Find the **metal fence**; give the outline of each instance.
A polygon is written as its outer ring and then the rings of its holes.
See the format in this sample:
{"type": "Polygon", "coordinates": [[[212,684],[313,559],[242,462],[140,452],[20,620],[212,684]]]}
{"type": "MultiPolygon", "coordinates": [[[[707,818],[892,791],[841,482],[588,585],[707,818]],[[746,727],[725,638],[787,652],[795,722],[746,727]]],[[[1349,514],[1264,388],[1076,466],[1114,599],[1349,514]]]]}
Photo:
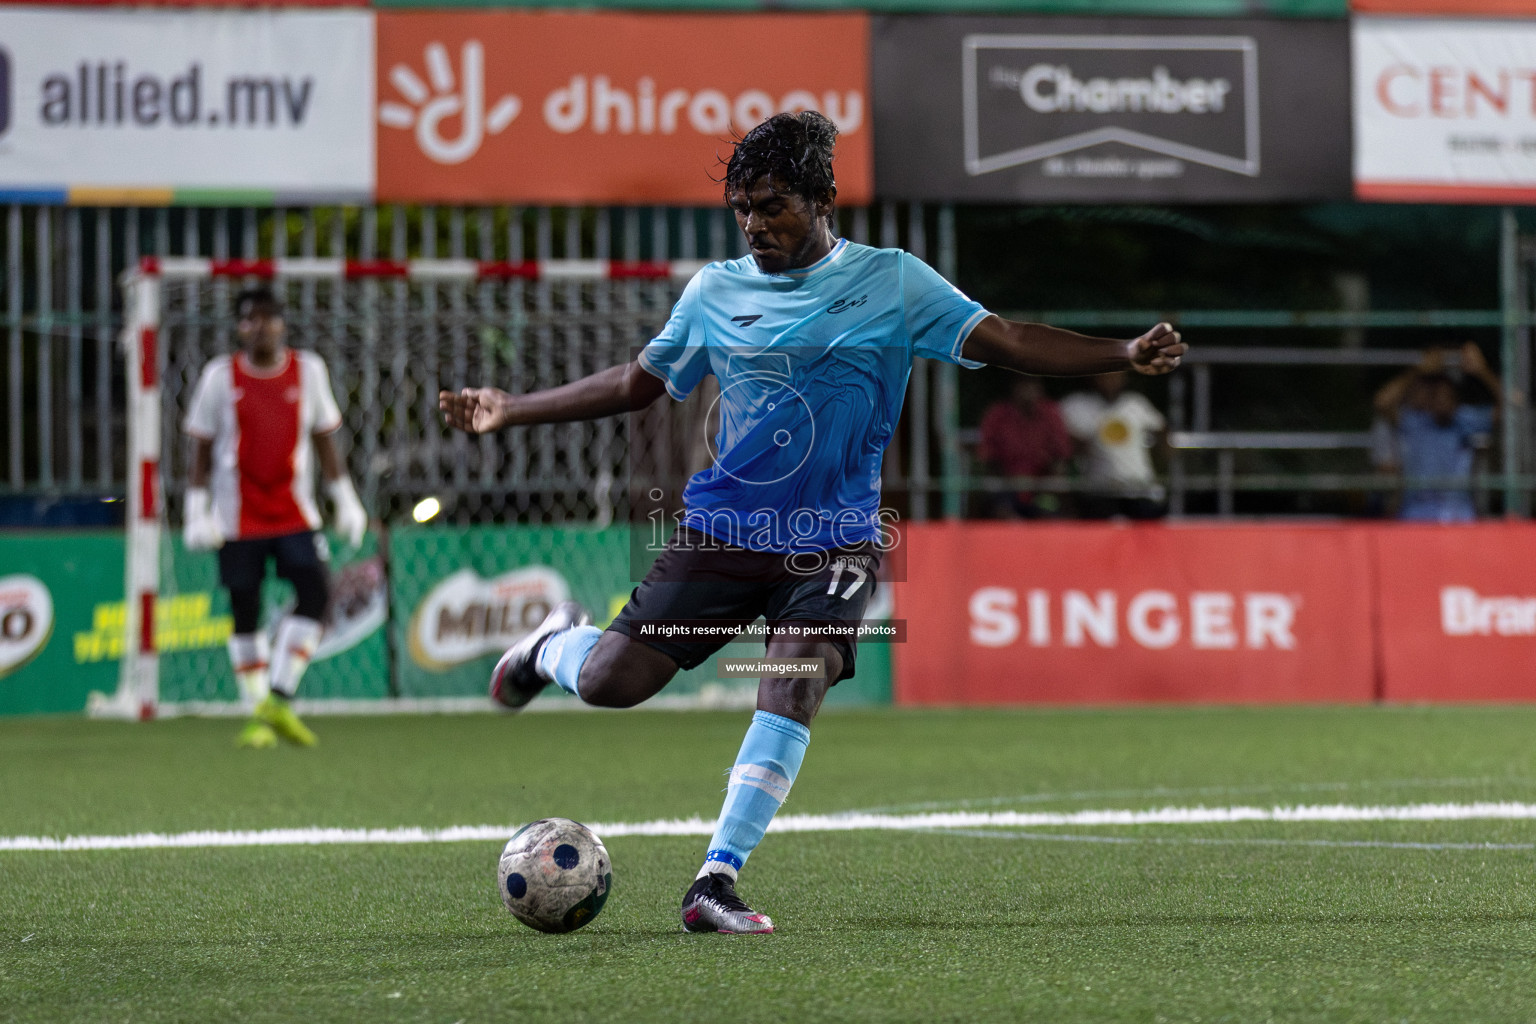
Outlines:
{"type": "MultiPolygon", "coordinates": [[[[745,251],[729,210],[650,208],[477,208],[391,207],[280,209],[9,207],[0,223],[7,278],[0,313],[0,391],[6,410],[0,420],[0,495],[118,495],[125,487],[124,381],[117,339],[123,321],[118,275],[142,255],[259,259],[280,257],[677,260],[731,258],[745,251]]],[[[584,498],[599,480],[623,477],[622,466],[595,467],[571,448],[594,442],[601,451],[624,452],[611,444],[612,424],[580,434],[567,427],[534,428],[523,465],[510,478],[480,473],[468,438],[447,436],[436,421],[436,387],[472,384],[470,362],[456,359],[481,312],[506,327],[507,297],[499,292],[424,288],[409,292],[417,321],[440,323],[444,345],[426,344],[421,364],[407,347],[362,360],[341,389],[350,400],[351,468],[370,507],[388,520],[425,492],[461,495],[457,518],[471,522],[503,517],[540,521],[604,519],[603,503],[584,498]]],[[[536,354],[529,379],[545,385],[598,369],[593,357],[617,362],[663,320],[672,300],[665,283],[624,282],[601,286],[514,282],[517,327],[536,354]]],[[[368,281],[360,297],[308,280],[289,286],[290,324],[296,345],[321,347],[345,334],[337,318],[366,319],[371,309],[386,317],[407,299],[402,286],[368,281]]],[[[931,236],[944,238],[932,260],[953,277],[953,211],[906,204],[842,211],[840,230],[852,240],[905,248],[927,258],[931,236]]],[[[165,353],[165,370],[187,384],[209,352],[232,345],[231,283],[217,280],[191,319],[197,345],[165,353]]],[[[929,422],[929,367],[915,370],[910,405],[913,422],[929,422]]],[[[909,450],[914,473],[928,480],[927,438],[909,450]]],[[[898,488],[906,473],[898,451],[892,465],[898,488]]]]}
{"type": "MultiPolygon", "coordinates": [[[[0,243],[6,274],[0,293],[0,451],[0,495],[118,495],[125,489],[123,367],[117,348],[122,306],[116,278],[140,256],[541,259],[717,259],[740,254],[741,239],[727,209],[602,208],[102,208],[0,207],[0,243]]],[[[1469,311],[1039,311],[1018,315],[1090,331],[1122,333],[1171,316],[1190,330],[1239,328],[1263,333],[1252,347],[1196,350],[1188,371],[1171,380],[1169,410],[1176,448],[1168,481],[1173,512],[1188,512],[1191,495],[1214,494],[1217,514],[1231,513],[1236,493],[1266,490],[1386,490],[1395,482],[1359,471],[1252,472],[1243,470],[1244,454],[1284,447],[1313,452],[1358,446],[1361,437],[1265,437],[1213,429],[1210,412],[1213,371],[1243,364],[1329,365],[1353,358],[1372,365],[1410,362],[1412,352],[1286,347],[1289,330],[1477,327],[1498,332],[1506,389],[1516,397],[1530,393],[1530,310],[1536,306],[1536,243],[1517,237],[1513,213],[1506,213],[1501,255],[1501,308],[1469,311]]],[[[558,456],[575,435],[544,429],[535,435],[536,471],[511,481],[474,479],[461,451],[468,442],[433,429],[431,385],[411,393],[420,437],[398,437],[399,419],[353,417],[364,433],[352,439],[352,469],[375,512],[389,520],[423,492],[468,494],[456,517],[470,522],[502,517],[544,522],[604,517],[593,502],[550,501],[550,493],[592,489],[591,466],[558,456]]],[[[1013,489],[1018,482],[982,475],[973,466],[962,421],[957,367],[919,359],[911,376],[903,427],[886,459],[886,499],[911,519],[965,514],[971,497],[1013,489]]],[[[842,233],[856,241],[905,247],[957,281],[955,211],[950,207],[890,203],[840,212],[842,233]]],[[[635,305],[633,296],[577,294],[541,283],[528,301],[546,329],[531,336],[554,375],[588,369],[572,345],[592,346],[591,333],[635,305]]],[[[1504,423],[1495,458],[1477,482],[1504,510],[1528,515],[1533,486],[1530,423],[1524,403],[1514,402],[1504,423]]],[[[296,331],[341,310],[319,284],[307,283],[291,289],[296,331]]],[[[392,379],[387,366],[381,376],[360,375],[354,385],[365,398],[384,397],[392,379]]],[[[1073,491],[1081,480],[1036,481],[1033,489],[1073,491]]],[[[448,364],[439,383],[466,384],[448,364]]],[[[604,352],[634,340],[619,332],[604,352]]]]}

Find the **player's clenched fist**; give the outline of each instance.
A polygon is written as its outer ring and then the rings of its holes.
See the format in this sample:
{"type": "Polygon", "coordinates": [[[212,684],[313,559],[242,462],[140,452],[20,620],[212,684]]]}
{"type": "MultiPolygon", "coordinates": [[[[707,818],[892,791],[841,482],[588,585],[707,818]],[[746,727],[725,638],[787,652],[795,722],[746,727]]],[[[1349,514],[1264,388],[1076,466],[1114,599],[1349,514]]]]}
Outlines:
{"type": "Polygon", "coordinates": [[[1169,373],[1179,365],[1183,354],[1187,352],[1188,346],[1182,342],[1181,335],[1169,324],[1165,322],[1159,324],[1141,336],[1128,343],[1128,353],[1133,369],[1142,374],[1157,375],[1169,373]]]}
{"type": "Polygon", "coordinates": [[[485,433],[499,429],[510,422],[512,396],[497,388],[464,388],[459,392],[439,391],[439,405],[446,421],[452,427],[474,433],[485,433]]]}

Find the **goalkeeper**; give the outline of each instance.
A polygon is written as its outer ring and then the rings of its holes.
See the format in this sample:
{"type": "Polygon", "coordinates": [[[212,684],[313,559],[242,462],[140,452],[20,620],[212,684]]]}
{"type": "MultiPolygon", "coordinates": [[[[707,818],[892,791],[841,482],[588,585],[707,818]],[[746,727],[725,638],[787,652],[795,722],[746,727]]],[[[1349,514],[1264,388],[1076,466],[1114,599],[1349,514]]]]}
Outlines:
{"type": "Polygon", "coordinates": [[[229,590],[234,626],[227,647],[242,698],[253,714],[237,738],[241,747],[275,747],[278,736],[300,746],[314,746],[316,738],[289,706],[320,640],[329,599],[326,544],[313,492],[312,465],[317,458],[335,509],[335,527],[354,548],[362,541],[368,520],[333,441],[341,420],[324,361],[316,354],[287,347],[282,305],[270,288],[258,287],[241,291],[235,304],[240,352],[212,359],[202,370],[183,427],[192,440],[191,463],[184,513],[184,542],[188,550],[217,550],[221,584],[229,590]],[[270,645],[260,628],[261,586],[270,559],[279,577],[293,584],[297,600],[295,609],[280,620],[270,645]]]}

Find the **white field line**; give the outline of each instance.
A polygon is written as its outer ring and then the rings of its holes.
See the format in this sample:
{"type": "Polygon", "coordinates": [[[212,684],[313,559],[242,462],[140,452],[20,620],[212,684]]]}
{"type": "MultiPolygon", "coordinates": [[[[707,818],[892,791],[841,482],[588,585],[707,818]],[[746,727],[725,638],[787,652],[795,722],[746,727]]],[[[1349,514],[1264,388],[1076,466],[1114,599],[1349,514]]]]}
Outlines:
{"type": "Polygon", "coordinates": [[[1376,840],[1334,840],[1320,839],[1187,837],[1141,836],[1133,837],[1086,834],[1056,834],[1014,831],[999,831],[968,829],[941,829],[938,834],[1001,840],[1125,845],[1180,845],[1354,848],[1435,851],[1455,851],[1536,850],[1536,843],[1448,842],[1412,842],[1376,840]]]}
{"type": "MultiPolygon", "coordinates": [[[[1507,802],[1373,806],[1336,805],[1252,807],[1169,807],[1139,810],[1087,810],[1072,812],[955,812],[902,815],[859,813],[827,815],[786,815],[776,818],[769,829],[774,832],[827,832],[865,830],[943,830],[952,829],[1225,824],[1255,822],[1308,823],[1377,822],[1417,822],[1536,819],[1536,804],[1507,802]]],[[[353,844],[409,844],[505,840],[517,827],[512,825],[477,825],[438,829],[406,828],[353,829],[312,827],[245,831],[206,831],[105,836],[0,836],[0,852],[102,850],[353,844]]],[[[648,836],[709,836],[715,822],[696,818],[641,822],[593,823],[589,826],[601,837],[648,836]]]]}

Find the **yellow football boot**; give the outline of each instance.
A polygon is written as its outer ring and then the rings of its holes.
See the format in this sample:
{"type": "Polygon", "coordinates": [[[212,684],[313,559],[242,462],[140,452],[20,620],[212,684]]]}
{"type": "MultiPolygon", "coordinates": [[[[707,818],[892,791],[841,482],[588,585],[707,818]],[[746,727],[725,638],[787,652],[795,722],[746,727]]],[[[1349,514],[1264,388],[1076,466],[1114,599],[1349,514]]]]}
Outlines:
{"type": "Polygon", "coordinates": [[[271,727],[263,721],[254,718],[247,722],[239,734],[236,741],[238,747],[253,749],[268,749],[276,746],[278,741],[277,736],[271,727]]]}
{"type": "Polygon", "coordinates": [[[313,732],[305,726],[292,709],[288,701],[275,693],[271,693],[256,706],[255,717],[269,726],[276,735],[293,744],[306,747],[316,746],[317,738],[313,732]]]}

